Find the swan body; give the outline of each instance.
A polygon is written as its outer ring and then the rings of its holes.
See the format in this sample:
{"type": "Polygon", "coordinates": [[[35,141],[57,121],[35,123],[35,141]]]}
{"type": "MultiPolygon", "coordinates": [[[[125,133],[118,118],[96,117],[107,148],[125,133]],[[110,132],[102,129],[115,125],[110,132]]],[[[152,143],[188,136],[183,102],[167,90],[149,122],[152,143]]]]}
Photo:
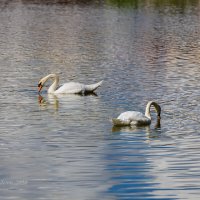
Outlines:
{"type": "Polygon", "coordinates": [[[118,126],[129,126],[127,125],[135,126],[139,126],[150,125],[151,123],[151,119],[150,110],[151,106],[155,106],[154,107],[157,113],[158,118],[160,119],[161,109],[161,108],[157,103],[153,101],[149,101],[146,106],[146,109],[145,114],[141,113],[142,112],[132,111],[127,111],[120,114],[117,118],[113,118],[112,121],[113,125],[118,126]]]}
{"type": "Polygon", "coordinates": [[[53,79],[53,82],[51,86],[49,87],[48,92],[50,94],[84,94],[93,92],[101,85],[103,81],[98,82],[98,83],[87,85],[81,83],[75,82],[69,82],[64,84],[60,87],[58,88],[59,79],[58,75],[54,74],[49,74],[41,79],[38,84],[38,92],[40,92],[45,83],[48,79],[53,79]]]}

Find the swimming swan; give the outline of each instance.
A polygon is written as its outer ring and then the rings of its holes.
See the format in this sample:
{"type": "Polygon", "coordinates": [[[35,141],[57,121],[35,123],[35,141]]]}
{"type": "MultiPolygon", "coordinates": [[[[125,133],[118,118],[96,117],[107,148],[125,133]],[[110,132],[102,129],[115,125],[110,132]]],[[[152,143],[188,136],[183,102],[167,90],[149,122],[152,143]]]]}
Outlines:
{"type": "Polygon", "coordinates": [[[145,115],[140,112],[132,111],[127,111],[120,114],[117,118],[113,118],[112,121],[113,125],[116,126],[125,126],[129,125],[138,126],[150,125],[151,123],[151,117],[150,110],[151,106],[154,106],[155,110],[156,110],[158,119],[160,119],[161,109],[161,108],[157,103],[153,101],[149,101],[146,106],[146,108],[145,115]]]}
{"type": "Polygon", "coordinates": [[[101,85],[103,81],[98,82],[98,83],[87,85],[82,84],[77,82],[70,82],[66,83],[57,89],[59,81],[59,76],[55,74],[49,74],[41,79],[38,84],[38,92],[40,92],[46,81],[51,78],[52,80],[53,78],[53,84],[49,87],[48,92],[50,94],[84,94],[93,92],[101,85]]]}

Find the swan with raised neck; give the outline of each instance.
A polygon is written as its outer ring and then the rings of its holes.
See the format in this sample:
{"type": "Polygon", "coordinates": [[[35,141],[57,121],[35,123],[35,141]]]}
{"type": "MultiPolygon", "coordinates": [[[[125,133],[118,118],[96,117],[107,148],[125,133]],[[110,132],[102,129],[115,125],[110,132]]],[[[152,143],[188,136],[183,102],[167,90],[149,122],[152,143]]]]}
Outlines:
{"type": "Polygon", "coordinates": [[[59,80],[59,76],[56,74],[50,74],[40,79],[40,81],[38,83],[38,91],[39,93],[42,89],[46,81],[47,81],[50,79],[54,80],[53,81],[52,85],[48,88],[48,93],[51,94],[84,94],[88,93],[93,92],[101,85],[103,81],[98,82],[98,83],[86,85],[81,83],[75,82],[69,82],[64,84],[60,87],[58,89],[59,80]]]}

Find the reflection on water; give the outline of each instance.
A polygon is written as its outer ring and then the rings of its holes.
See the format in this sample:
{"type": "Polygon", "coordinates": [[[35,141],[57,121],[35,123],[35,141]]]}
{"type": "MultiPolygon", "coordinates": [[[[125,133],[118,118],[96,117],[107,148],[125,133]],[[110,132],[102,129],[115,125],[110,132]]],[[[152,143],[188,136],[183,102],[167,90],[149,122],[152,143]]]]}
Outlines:
{"type": "Polygon", "coordinates": [[[196,0],[188,1],[141,1],[137,0],[133,1],[72,1],[51,0],[41,1],[34,0],[20,1],[5,1],[0,2],[0,66],[1,76],[0,83],[1,87],[0,104],[0,128],[1,132],[0,143],[0,195],[2,199],[71,199],[76,200],[113,199],[199,199],[200,191],[199,177],[200,171],[199,151],[200,147],[199,134],[199,99],[200,95],[198,86],[200,81],[199,69],[200,63],[200,1],[196,0]],[[98,90],[98,95],[81,96],[77,95],[51,96],[45,93],[39,96],[37,92],[37,83],[40,77],[50,73],[58,73],[70,81],[84,82],[105,79],[104,84],[98,90]],[[137,110],[143,112],[144,106],[150,100],[156,100],[162,108],[161,122],[152,121],[150,126],[137,128],[129,127],[113,128],[110,119],[120,113],[127,110],[137,110]]]}
{"type": "MultiPolygon", "coordinates": [[[[59,108],[59,102],[63,102],[64,99],[64,106],[69,105],[70,108],[72,108],[72,104],[73,104],[77,105],[77,100],[80,100],[81,102],[81,97],[93,96],[95,97],[99,96],[95,93],[93,92],[85,95],[79,94],[55,94],[57,95],[52,94],[48,94],[47,97],[48,100],[47,100],[42,96],[39,94],[38,98],[38,102],[41,108],[45,109],[45,108],[49,109],[47,108],[58,110],[59,108]]],[[[80,105],[78,103],[77,109],[80,105]]]]}
{"type": "Polygon", "coordinates": [[[38,97],[38,102],[41,108],[47,108],[51,106],[53,109],[58,110],[59,106],[59,102],[58,98],[54,95],[50,96],[52,95],[49,95],[49,101],[46,101],[45,98],[40,95],[38,97]]]}
{"type": "MultiPolygon", "coordinates": [[[[135,126],[113,126],[112,129],[113,132],[130,132],[135,131],[135,132],[139,131],[141,127],[145,127],[145,128],[147,132],[150,131],[150,125],[146,125],[148,126],[141,126],[140,128],[135,126]]],[[[162,121],[158,118],[157,120],[154,128],[156,129],[160,129],[161,128],[161,124],[160,121],[162,121]]]]}

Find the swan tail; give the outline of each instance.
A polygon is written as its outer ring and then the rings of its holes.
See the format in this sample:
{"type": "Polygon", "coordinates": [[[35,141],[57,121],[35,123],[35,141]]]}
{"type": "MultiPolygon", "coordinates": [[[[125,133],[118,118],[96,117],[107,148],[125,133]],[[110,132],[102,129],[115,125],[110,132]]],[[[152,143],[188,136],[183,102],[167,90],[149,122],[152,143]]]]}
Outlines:
{"type": "Polygon", "coordinates": [[[99,87],[100,87],[103,81],[103,80],[99,82],[94,84],[86,85],[85,90],[87,92],[93,92],[99,87]]]}
{"type": "Polygon", "coordinates": [[[113,125],[116,126],[125,126],[130,125],[130,121],[123,121],[119,119],[115,118],[113,118],[112,121],[113,125]]]}

